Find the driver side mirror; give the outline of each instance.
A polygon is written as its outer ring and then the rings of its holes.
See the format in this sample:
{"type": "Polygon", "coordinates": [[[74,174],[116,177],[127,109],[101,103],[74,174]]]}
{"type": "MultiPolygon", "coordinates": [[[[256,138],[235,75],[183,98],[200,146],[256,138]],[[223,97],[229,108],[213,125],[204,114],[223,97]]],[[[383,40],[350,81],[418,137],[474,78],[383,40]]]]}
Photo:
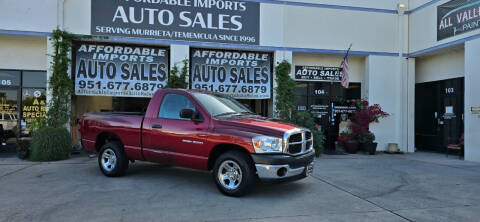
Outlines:
{"type": "Polygon", "coordinates": [[[194,111],[193,109],[182,109],[179,114],[181,118],[188,119],[190,119],[194,121],[202,121],[202,120],[199,113],[194,111]]]}

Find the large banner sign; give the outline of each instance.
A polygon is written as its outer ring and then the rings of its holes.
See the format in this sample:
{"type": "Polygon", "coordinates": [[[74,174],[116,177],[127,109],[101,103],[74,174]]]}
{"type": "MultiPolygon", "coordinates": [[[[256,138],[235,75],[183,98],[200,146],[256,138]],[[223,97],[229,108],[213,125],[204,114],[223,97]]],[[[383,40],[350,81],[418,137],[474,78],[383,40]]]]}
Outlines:
{"type": "Polygon", "coordinates": [[[295,80],[300,81],[326,81],[341,82],[341,73],[342,69],[339,67],[334,67],[312,66],[295,66],[295,80]]]}
{"type": "Polygon", "coordinates": [[[437,7],[437,41],[454,36],[480,28],[480,0],[453,0],[441,5],[437,7]]]}
{"type": "Polygon", "coordinates": [[[269,99],[271,95],[271,76],[272,57],[271,53],[255,52],[227,51],[221,50],[197,49],[192,49],[191,54],[190,80],[192,89],[200,89],[223,93],[238,99],[269,99]]]}
{"type": "Polygon", "coordinates": [[[92,0],[91,31],[93,35],[123,36],[193,41],[229,43],[259,45],[259,24],[260,4],[257,2],[234,0],[92,0]]]}
{"type": "Polygon", "coordinates": [[[96,96],[135,97],[151,97],[155,91],[165,86],[168,78],[168,49],[160,47],[143,47],[132,45],[117,45],[90,43],[80,43],[75,45],[74,49],[75,65],[74,63],[75,95],[96,96]]]}

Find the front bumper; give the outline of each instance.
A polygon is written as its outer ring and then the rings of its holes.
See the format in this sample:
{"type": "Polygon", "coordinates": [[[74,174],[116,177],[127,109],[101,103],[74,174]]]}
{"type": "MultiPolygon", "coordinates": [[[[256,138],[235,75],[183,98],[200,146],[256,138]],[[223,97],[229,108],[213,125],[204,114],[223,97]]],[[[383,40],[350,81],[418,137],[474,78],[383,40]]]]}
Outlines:
{"type": "Polygon", "coordinates": [[[315,151],[312,151],[305,154],[299,156],[279,155],[255,154],[251,154],[252,158],[255,163],[257,174],[260,180],[265,181],[288,181],[301,179],[306,177],[312,173],[314,164],[315,151]]]}

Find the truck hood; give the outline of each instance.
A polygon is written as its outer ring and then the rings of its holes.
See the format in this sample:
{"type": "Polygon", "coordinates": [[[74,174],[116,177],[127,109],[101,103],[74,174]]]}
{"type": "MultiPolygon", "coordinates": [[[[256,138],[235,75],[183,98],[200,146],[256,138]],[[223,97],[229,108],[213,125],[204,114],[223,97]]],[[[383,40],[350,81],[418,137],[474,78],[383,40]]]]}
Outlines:
{"type": "Polygon", "coordinates": [[[243,115],[241,116],[224,117],[217,119],[219,125],[228,128],[238,128],[241,130],[246,130],[267,135],[276,136],[282,136],[285,132],[299,127],[293,124],[288,123],[278,119],[267,118],[265,117],[253,115],[243,115]]]}

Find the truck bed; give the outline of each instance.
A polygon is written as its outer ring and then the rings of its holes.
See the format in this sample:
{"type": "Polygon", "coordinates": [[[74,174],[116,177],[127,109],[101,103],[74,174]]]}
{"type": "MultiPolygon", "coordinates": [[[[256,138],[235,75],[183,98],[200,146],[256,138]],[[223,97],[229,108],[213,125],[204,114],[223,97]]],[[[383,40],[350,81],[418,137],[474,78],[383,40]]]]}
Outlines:
{"type": "Polygon", "coordinates": [[[80,131],[82,135],[82,144],[87,150],[98,151],[99,147],[94,146],[97,140],[105,140],[109,131],[111,132],[120,138],[124,146],[127,156],[136,157],[141,156],[141,130],[144,117],[144,113],[128,112],[91,112],[89,113],[85,113],[82,118],[80,131]]]}

